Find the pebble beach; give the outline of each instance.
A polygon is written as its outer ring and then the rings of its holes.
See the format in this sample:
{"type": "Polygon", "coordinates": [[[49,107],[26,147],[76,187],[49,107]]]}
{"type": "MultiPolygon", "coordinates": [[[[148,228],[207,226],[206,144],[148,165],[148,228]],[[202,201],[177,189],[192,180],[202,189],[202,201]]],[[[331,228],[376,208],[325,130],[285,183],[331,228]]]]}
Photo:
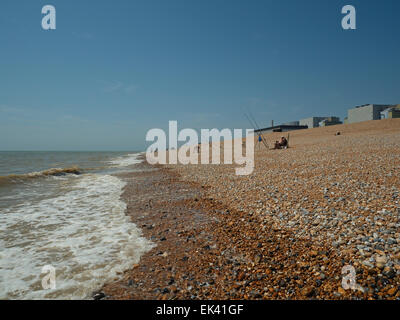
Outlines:
{"type": "MultiPolygon", "coordinates": [[[[123,177],[127,183],[122,198],[127,204],[127,214],[131,219],[154,244],[153,249],[143,255],[139,263],[100,290],[101,298],[114,299],[382,299],[396,299],[400,297],[400,119],[388,119],[294,131],[290,132],[290,149],[272,150],[255,145],[255,169],[249,176],[235,176],[234,165],[180,165],[152,166],[142,163],[143,171],[127,174],[123,177]],[[344,266],[354,268],[356,285],[349,288],[342,285],[344,266]]],[[[285,133],[269,133],[263,135],[270,146],[285,133]]]]}

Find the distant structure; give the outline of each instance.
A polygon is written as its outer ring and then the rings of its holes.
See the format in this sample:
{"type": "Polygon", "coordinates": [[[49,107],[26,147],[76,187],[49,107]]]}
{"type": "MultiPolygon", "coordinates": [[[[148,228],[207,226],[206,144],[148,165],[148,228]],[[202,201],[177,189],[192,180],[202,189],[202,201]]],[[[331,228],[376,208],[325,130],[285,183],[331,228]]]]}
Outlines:
{"type": "Polygon", "coordinates": [[[308,128],[312,128],[319,127],[321,122],[323,122],[325,127],[327,125],[341,124],[341,123],[338,117],[334,117],[332,116],[330,117],[312,117],[300,120],[299,123],[300,125],[304,126],[308,126],[308,128]],[[322,121],[327,120],[324,122],[322,121]]]}
{"type": "Polygon", "coordinates": [[[355,123],[365,121],[373,120],[377,120],[381,119],[381,112],[386,110],[391,107],[393,107],[393,105],[392,105],[365,104],[367,105],[358,106],[352,109],[348,109],[348,123],[355,123]]]}
{"type": "Polygon", "coordinates": [[[387,119],[396,118],[400,118],[400,105],[397,105],[390,107],[382,111],[381,110],[380,117],[382,119],[387,119]]]}
{"type": "Polygon", "coordinates": [[[309,127],[293,124],[295,125],[287,124],[283,124],[281,125],[273,126],[266,128],[262,128],[254,131],[255,133],[274,132],[285,132],[290,131],[303,129],[307,129],[309,127]]]}
{"type": "Polygon", "coordinates": [[[319,126],[322,127],[329,126],[333,125],[342,124],[342,123],[338,117],[329,117],[319,122],[319,126]]]}
{"type": "Polygon", "coordinates": [[[290,121],[292,122],[288,122],[281,124],[283,125],[294,126],[298,126],[300,125],[299,121],[290,121]]]}
{"type": "MultiPolygon", "coordinates": [[[[395,105],[383,104],[366,104],[348,110],[348,116],[344,118],[343,124],[348,124],[365,121],[383,119],[400,118],[400,104],[395,105]]],[[[254,131],[255,133],[272,132],[285,132],[289,131],[328,126],[342,124],[339,117],[333,116],[327,117],[311,117],[296,121],[287,122],[280,125],[274,125],[273,119],[271,122],[271,126],[266,128],[260,128],[254,131]]]]}

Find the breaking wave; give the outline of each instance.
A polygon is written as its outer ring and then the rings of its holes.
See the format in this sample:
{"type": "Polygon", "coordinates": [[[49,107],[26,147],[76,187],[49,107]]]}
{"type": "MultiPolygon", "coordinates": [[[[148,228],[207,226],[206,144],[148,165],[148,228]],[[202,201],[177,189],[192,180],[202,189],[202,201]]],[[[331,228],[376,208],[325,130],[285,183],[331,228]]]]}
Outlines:
{"type": "Polygon", "coordinates": [[[0,299],[81,299],[90,298],[91,292],[138,262],[143,253],[152,248],[153,244],[142,236],[140,231],[125,214],[126,205],[120,198],[125,183],[116,177],[109,175],[86,174],[76,178],[68,187],[57,196],[34,203],[27,203],[5,209],[0,216],[0,293],[0,299]],[[41,270],[44,265],[52,265],[56,270],[56,289],[43,290],[41,283],[43,276],[41,270]]]}
{"type": "Polygon", "coordinates": [[[115,166],[119,167],[123,167],[135,164],[142,162],[142,161],[140,158],[141,154],[140,153],[136,153],[134,154],[130,154],[118,157],[109,161],[109,163],[115,166]]]}
{"type": "Polygon", "coordinates": [[[5,176],[0,176],[0,185],[12,183],[17,183],[36,178],[52,176],[64,176],[68,174],[70,174],[79,175],[83,173],[83,170],[78,167],[71,167],[69,168],[53,168],[41,171],[36,172],[32,172],[25,174],[13,174],[5,176]]]}

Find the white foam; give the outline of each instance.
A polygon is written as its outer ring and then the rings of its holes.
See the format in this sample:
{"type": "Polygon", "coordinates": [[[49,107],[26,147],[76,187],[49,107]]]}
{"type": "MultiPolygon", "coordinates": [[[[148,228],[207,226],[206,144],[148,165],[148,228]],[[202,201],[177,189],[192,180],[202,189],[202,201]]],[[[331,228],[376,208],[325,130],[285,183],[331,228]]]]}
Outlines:
{"type": "Polygon", "coordinates": [[[123,167],[135,164],[142,162],[141,160],[138,160],[140,153],[135,153],[137,154],[130,154],[118,157],[109,161],[109,163],[115,166],[119,167],[123,167]]]}
{"type": "Polygon", "coordinates": [[[126,204],[119,199],[125,183],[113,176],[92,174],[75,178],[73,184],[68,186],[70,191],[53,198],[43,200],[37,203],[26,203],[22,206],[4,209],[0,213],[0,288],[0,299],[82,299],[89,298],[92,291],[99,288],[104,283],[116,277],[117,273],[130,268],[133,264],[138,263],[141,255],[152,248],[153,244],[141,236],[140,231],[125,214],[126,204]],[[41,281],[45,274],[41,274],[42,266],[51,265],[56,268],[56,290],[42,290],[41,281]]]}

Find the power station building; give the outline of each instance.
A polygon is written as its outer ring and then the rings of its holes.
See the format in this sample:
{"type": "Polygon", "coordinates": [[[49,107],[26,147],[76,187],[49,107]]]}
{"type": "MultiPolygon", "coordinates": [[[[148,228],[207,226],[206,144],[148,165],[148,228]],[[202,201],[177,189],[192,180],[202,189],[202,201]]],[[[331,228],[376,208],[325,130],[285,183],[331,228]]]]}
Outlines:
{"type": "MultiPolygon", "coordinates": [[[[365,104],[348,110],[348,116],[344,118],[344,123],[347,124],[355,123],[364,121],[396,118],[400,118],[400,104],[395,105],[383,104],[365,104]]],[[[287,122],[280,125],[274,125],[274,121],[271,121],[271,127],[259,128],[255,131],[256,133],[269,132],[285,132],[295,130],[328,126],[342,124],[339,118],[340,117],[331,116],[327,117],[311,117],[296,121],[287,122]]]]}
{"type": "Polygon", "coordinates": [[[390,107],[380,112],[381,119],[385,119],[400,118],[400,105],[397,105],[390,107]]]}
{"type": "Polygon", "coordinates": [[[381,112],[382,112],[390,107],[392,107],[392,105],[367,104],[367,105],[358,106],[352,109],[349,109],[348,112],[347,123],[353,123],[372,120],[377,120],[381,119],[381,112]]]}
{"type": "Polygon", "coordinates": [[[341,123],[338,117],[334,117],[332,116],[330,117],[312,117],[300,120],[299,123],[302,126],[306,126],[309,128],[313,128],[321,126],[326,126],[330,125],[341,124],[341,123]]]}
{"type": "Polygon", "coordinates": [[[278,125],[265,128],[261,128],[254,131],[255,133],[274,132],[285,132],[292,131],[296,130],[307,129],[307,126],[303,126],[296,124],[281,124],[283,125],[278,125]]]}

